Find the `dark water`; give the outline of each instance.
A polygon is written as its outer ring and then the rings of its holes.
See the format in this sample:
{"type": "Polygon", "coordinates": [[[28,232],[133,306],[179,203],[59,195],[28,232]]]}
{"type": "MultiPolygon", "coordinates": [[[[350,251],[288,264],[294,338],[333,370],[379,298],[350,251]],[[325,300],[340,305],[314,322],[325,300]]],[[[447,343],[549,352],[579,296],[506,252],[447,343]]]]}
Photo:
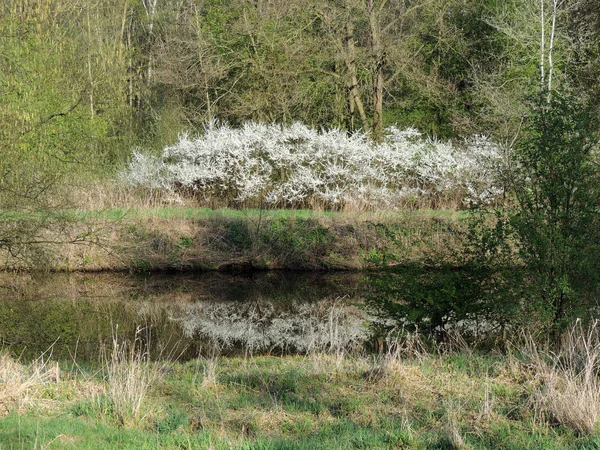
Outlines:
{"type": "Polygon", "coordinates": [[[147,278],[115,274],[55,274],[44,277],[4,274],[0,275],[0,346],[14,355],[27,359],[38,357],[43,352],[57,359],[97,360],[103,348],[111,345],[113,338],[132,341],[137,339],[140,345],[150,349],[151,357],[187,359],[214,352],[224,353],[255,352],[304,352],[314,349],[361,346],[368,337],[369,314],[362,305],[364,298],[363,275],[352,273],[307,273],[269,272],[242,276],[214,273],[187,275],[153,275],[147,278]]]}
{"type": "Polygon", "coordinates": [[[208,354],[271,353],[303,353],[314,350],[373,348],[380,336],[392,329],[418,332],[442,340],[449,331],[458,329],[464,337],[477,340],[524,318],[520,291],[513,294],[507,286],[500,286],[494,273],[453,269],[433,270],[404,268],[382,272],[350,273],[346,272],[320,273],[262,272],[241,276],[219,273],[139,276],[116,274],[55,274],[44,277],[26,275],[0,274],[0,347],[17,357],[32,359],[43,353],[56,359],[84,361],[97,361],[104,349],[110,348],[115,338],[120,342],[136,341],[140,348],[149,349],[150,357],[185,360],[208,354]]]}

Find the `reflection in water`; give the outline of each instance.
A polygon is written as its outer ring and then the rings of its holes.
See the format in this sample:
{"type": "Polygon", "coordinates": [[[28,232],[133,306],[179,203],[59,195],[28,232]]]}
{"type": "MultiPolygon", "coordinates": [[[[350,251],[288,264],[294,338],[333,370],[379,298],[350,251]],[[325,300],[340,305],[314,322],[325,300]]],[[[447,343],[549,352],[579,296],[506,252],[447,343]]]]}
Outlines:
{"type": "Polygon", "coordinates": [[[294,301],[283,308],[278,308],[271,302],[264,300],[240,304],[231,302],[197,302],[182,305],[176,310],[171,311],[171,319],[180,323],[187,338],[197,336],[208,340],[221,348],[242,347],[257,351],[273,350],[306,352],[312,350],[326,350],[339,348],[358,347],[363,344],[367,337],[367,329],[364,325],[368,318],[365,310],[345,304],[340,300],[326,300],[310,303],[294,301]]]}
{"type": "Polygon", "coordinates": [[[370,331],[383,332],[395,327],[418,331],[442,340],[447,331],[458,328],[464,336],[475,339],[522,319],[521,292],[501,285],[502,279],[490,272],[448,269],[438,270],[406,268],[393,271],[357,273],[314,273],[268,272],[239,276],[216,273],[177,275],[154,275],[147,278],[115,274],[58,274],[39,279],[26,275],[0,274],[0,344],[14,355],[30,360],[49,348],[56,359],[97,360],[103,347],[111,343],[113,336],[132,341],[141,335],[153,358],[193,359],[200,354],[252,352],[305,352],[315,349],[326,350],[361,346],[369,337],[370,331]]]}
{"type": "Polygon", "coordinates": [[[146,278],[114,274],[57,274],[37,279],[29,275],[1,274],[0,279],[0,344],[14,355],[30,359],[49,349],[53,357],[60,359],[97,360],[103,346],[110,343],[113,336],[133,340],[139,327],[143,328],[142,336],[154,358],[169,357],[188,359],[218,348],[222,352],[254,351],[303,352],[317,348],[352,347],[362,344],[367,335],[365,310],[352,305],[361,301],[359,274],[345,273],[328,274],[271,272],[242,277],[215,273],[188,275],[157,275],[146,278]]]}
{"type": "Polygon", "coordinates": [[[458,329],[464,338],[474,340],[504,326],[510,317],[510,312],[515,309],[516,304],[510,301],[506,291],[501,302],[494,294],[499,291],[492,271],[446,268],[433,270],[427,270],[416,268],[407,268],[400,271],[388,271],[369,274],[364,280],[372,289],[366,301],[383,328],[386,324],[412,331],[418,330],[422,333],[442,340],[449,331],[458,329]]]}

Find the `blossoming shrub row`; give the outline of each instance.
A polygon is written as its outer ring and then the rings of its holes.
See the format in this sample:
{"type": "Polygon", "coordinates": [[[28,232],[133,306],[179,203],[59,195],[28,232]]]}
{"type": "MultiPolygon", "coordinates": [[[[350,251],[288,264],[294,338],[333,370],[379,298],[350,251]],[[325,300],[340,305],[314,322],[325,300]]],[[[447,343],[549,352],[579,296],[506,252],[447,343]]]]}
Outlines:
{"type": "Polygon", "coordinates": [[[166,190],[186,190],[205,202],[219,200],[228,205],[265,205],[274,207],[321,206],[335,208],[351,205],[366,207],[393,207],[415,201],[433,204],[453,199],[458,202],[487,201],[502,193],[501,175],[504,162],[502,150],[484,136],[475,136],[459,146],[426,138],[414,129],[400,130],[394,127],[388,128],[384,142],[374,144],[365,133],[349,134],[338,129],[318,131],[299,123],[288,126],[269,124],[248,123],[240,128],[232,128],[227,125],[216,126],[213,122],[201,136],[182,135],[175,145],[165,148],[159,158],[136,150],[122,177],[129,186],[166,190]]]}

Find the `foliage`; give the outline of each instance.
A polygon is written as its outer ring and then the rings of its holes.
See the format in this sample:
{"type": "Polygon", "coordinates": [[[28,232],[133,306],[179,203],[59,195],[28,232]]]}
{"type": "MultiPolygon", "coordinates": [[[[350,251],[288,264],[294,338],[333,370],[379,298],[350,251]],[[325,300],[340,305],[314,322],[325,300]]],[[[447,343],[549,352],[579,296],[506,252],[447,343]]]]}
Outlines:
{"type": "Polygon", "coordinates": [[[425,138],[413,128],[401,131],[394,127],[388,129],[385,141],[379,144],[371,142],[366,134],[349,134],[338,129],[317,131],[298,123],[288,126],[249,123],[236,130],[226,125],[208,127],[204,135],[193,138],[184,133],[176,145],[165,148],[160,158],[136,152],[122,178],[132,186],[169,189],[187,189],[205,202],[216,199],[231,205],[247,204],[277,206],[322,205],[329,208],[337,208],[347,205],[360,205],[368,207],[394,207],[412,198],[424,198],[433,204],[442,199],[453,199],[459,204],[472,200],[489,202],[502,192],[501,175],[503,156],[499,148],[483,136],[475,136],[462,146],[425,138]]]}
{"type": "Polygon", "coordinates": [[[0,98],[0,122],[2,126],[0,141],[3,146],[3,157],[19,159],[21,168],[31,169],[32,164],[37,169],[60,177],[67,169],[76,168],[82,170],[115,163],[123,146],[128,147],[131,137],[127,128],[118,125],[127,119],[125,112],[126,99],[121,84],[124,75],[117,59],[109,62],[119,51],[104,33],[114,31],[101,12],[85,4],[83,10],[63,0],[52,3],[40,0],[40,10],[13,12],[0,11],[0,47],[3,57],[0,61],[0,82],[3,87],[3,94],[0,98]],[[94,28],[87,29],[82,39],[71,27],[64,27],[65,22],[81,24],[83,20],[95,21],[94,28]]]}
{"type": "Polygon", "coordinates": [[[485,207],[482,214],[473,214],[471,222],[471,242],[473,246],[468,263],[471,276],[457,283],[449,283],[450,278],[443,278],[441,284],[436,284],[436,278],[400,280],[382,278],[374,281],[394,293],[397,298],[372,300],[382,317],[393,320],[395,324],[440,330],[448,319],[465,320],[471,312],[484,316],[490,325],[505,323],[513,325],[526,325],[525,320],[533,328],[551,331],[554,339],[576,318],[586,319],[597,312],[597,296],[600,285],[599,268],[600,248],[598,231],[598,120],[593,107],[565,92],[545,91],[531,99],[530,114],[524,119],[523,136],[514,151],[508,203],[491,211],[485,207]]]}
{"type": "Polygon", "coordinates": [[[598,121],[592,107],[563,92],[555,91],[550,94],[544,91],[534,99],[531,112],[526,121],[525,136],[515,150],[516,171],[513,185],[518,205],[508,213],[508,225],[518,240],[520,256],[533,275],[532,294],[542,311],[550,312],[552,322],[559,326],[563,319],[578,313],[580,307],[592,300],[598,288],[600,247],[597,234],[598,226],[597,201],[599,192],[597,182],[597,163],[598,121]]]}
{"type": "MultiPolygon", "coordinates": [[[[536,85],[542,24],[549,42],[551,18],[548,13],[540,20],[540,4],[551,12],[551,1],[537,2],[482,0],[467,2],[456,0],[379,1],[274,1],[254,3],[241,0],[157,0],[146,10],[147,2],[115,0],[73,2],[66,0],[16,0],[0,4],[1,91],[1,132],[15,135],[35,128],[19,152],[25,153],[42,143],[43,150],[76,156],[82,167],[92,161],[109,171],[131,146],[162,147],[173,140],[183,128],[197,129],[212,116],[238,126],[249,121],[292,123],[298,120],[309,125],[368,131],[376,120],[386,125],[395,123],[447,138],[483,131],[506,143],[514,138],[524,104],[519,96],[536,85]],[[357,99],[364,105],[365,120],[358,118],[357,99]]],[[[567,80],[583,92],[598,96],[597,53],[598,14],[593,0],[561,1],[553,49],[556,79],[567,80]]]]}
{"type": "Polygon", "coordinates": [[[24,1],[6,2],[0,5],[0,138],[0,252],[10,258],[25,259],[29,265],[44,267],[44,258],[51,253],[42,250],[44,246],[87,240],[85,235],[69,232],[70,218],[61,211],[68,207],[70,190],[77,179],[109,169],[119,160],[122,149],[129,147],[130,131],[117,126],[123,119],[124,93],[119,85],[123,75],[113,57],[117,51],[109,34],[111,28],[99,10],[90,11],[89,4],[83,8],[68,1],[24,1]],[[80,25],[85,17],[88,26],[83,38],[66,23],[80,25]],[[32,220],[21,220],[27,214],[33,216],[32,220]]]}
{"type": "Polygon", "coordinates": [[[568,92],[556,90],[551,92],[543,91],[529,98],[529,113],[524,119],[522,136],[512,153],[511,164],[513,168],[507,181],[507,202],[492,209],[484,207],[471,216],[469,262],[474,268],[494,267],[497,295],[505,297],[504,303],[514,305],[522,314],[522,318],[514,316],[518,323],[527,320],[539,330],[550,331],[555,340],[574,319],[586,320],[595,314],[597,309],[596,297],[600,286],[598,259],[600,255],[598,228],[598,121],[594,106],[568,92]]]}
{"type": "Polygon", "coordinates": [[[366,296],[366,303],[369,309],[377,318],[374,324],[374,330],[377,335],[384,330],[403,330],[403,332],[416,332],[438,341],[446,340],[458,330],[468,341],[485,344],[496,337],[507,327],[535,327],[535,321],[529,318],[524,322],[521,315],[523,311],[519,303],[510,291],[510,285],[496,268],[467,266],[462,268],[450,267],[424,270],[416,267],[404,268],[400,270],[390,269],[377,273],[372,273],[365,277],[369,292],[366,296]]]}

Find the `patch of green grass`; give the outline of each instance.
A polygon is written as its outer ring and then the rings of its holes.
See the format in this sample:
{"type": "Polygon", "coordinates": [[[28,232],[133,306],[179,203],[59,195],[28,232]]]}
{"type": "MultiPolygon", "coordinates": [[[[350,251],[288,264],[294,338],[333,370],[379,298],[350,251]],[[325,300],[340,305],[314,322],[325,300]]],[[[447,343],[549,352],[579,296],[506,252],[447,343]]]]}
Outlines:
{"type": "Polygon", "coordinates": [[[92,421],[67,415],[62,415],[55,417],[40,417],[28,415],[19,416],[14,413],[0,419],[0,448],[7,449],[37,448],[42,449],[63,449],[67,448],[108,450],[119,449],[125,449],[140,450],[162,448],[209,448],[213,446],[217,448],[230,448],[229,443],[219,439],[207,432],[198,429],[195,433],[169,432],[162,432],[158,429],[130,429],[114,426],[96,421],[92,421]]]}
{"type": "MultiPolygon", "coordinates": [[[[338,449],[456,449],[596,449],[600,441],[597,433],[583,434],[532,413],[531,392],[522,386],[522,379],[511,375],[517,362],[499,354],[454,351],[446,354],[421,355],[418,359],[387,359],[375,377],[372,372],[373,361],[366,358],[318,354],[309,356],[230,358],[223,357],[179,363],[160,363],[162,376],[150,387],[147,397],[151,414],[139,422],[124,424],[114,420],[111,403],[102,394],[86,395],[99,389],[87,389],[73,397],[56,397],[49,408],[26,407],[19,416],[14,410],[0,419],[0,448],[111,448],[134,449],[157,448],[338,449]],[[212,363],[216,367],[214,379],[205,384],[206,371],[212,363]]],[[[81,369],[65,373],[61,383],[79,382],[102,386],[103,379],[81,369]]],[[[537,377],[524,366],[522,376],[537,377]]],[[[52,385],[46,385],[41,392],[52,390],[52,385]]],[[[75,383],[70,391],[78,391],[75,383]]]]}
{"type": "Polygon", "coordinates": [[[100,211],[71,211],[70,213],[76,218],[82,220],[93,218],[100,218],[112,220],[131,219],[147,219],[151,218],[164,219],[224,219],[241,220],[248,219],[257,220],[261,218],[309,218],[317,216],[323,216],[330,217],[342,214],[341,213],[328,211],[324,212],[305,210],[276,209],[272,210],[248,209],[223,209],[200,208],[185,207],[163,206],[164,207],[144,208],[113,208],[100,211]]]}
{"type": "MultiPolygon", "coordinates": [[[[256,208],[238,209],[221,208],[215,209],[204,207],[162,206],[160,207],[132,208],[109,208],[97,211],[85,210],[75,210],[55,211],[69,218],[79,221],[86,221],[96,219],[116,220],[129,219],[148,219],[152,218],[163,219],[244,219],[258,220],[262,218],[279,219],[287,219],[291,218],[306,219],[321,217],[328,217],[355,216],[359,218],[368,218],[374,216],[386,220],[398,217],[408,217],[432,219],[461,220],[469,217],[469,211],[465,210],[437,209],[419,209],[415,210],[350,212],[330,211],[303,209],[260,209],[256,208]]],[[[44,213],[29,214],[18,211],[3,211],[0,216],[0,220],[7,221],[35,219],[44,217],[44,213]]]]}
{"type": "Polygon", "coordinates": [[[424,448],[412,437],[412,433],[396,420],[390,420],[371,426],[358,425],[349,420],[343,419],[334,423],[323,426],[314,432],[294,439],[260,439],[255,443],[244,448],[253,449],[271,449],[275,450],[292,449],[363,449],[424,448]]]}

